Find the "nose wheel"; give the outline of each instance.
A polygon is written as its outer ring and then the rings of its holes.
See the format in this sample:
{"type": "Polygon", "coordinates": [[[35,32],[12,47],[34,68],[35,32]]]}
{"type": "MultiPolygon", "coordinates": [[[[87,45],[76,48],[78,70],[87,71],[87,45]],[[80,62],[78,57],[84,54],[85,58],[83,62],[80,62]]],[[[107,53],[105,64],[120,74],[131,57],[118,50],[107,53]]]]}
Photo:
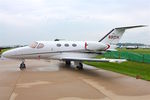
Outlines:
{"type": "Polygon", "coordinates": [[[26,69],[26,66],[24,62],[23,61],[20,65],[20,70],[26,69]]]}

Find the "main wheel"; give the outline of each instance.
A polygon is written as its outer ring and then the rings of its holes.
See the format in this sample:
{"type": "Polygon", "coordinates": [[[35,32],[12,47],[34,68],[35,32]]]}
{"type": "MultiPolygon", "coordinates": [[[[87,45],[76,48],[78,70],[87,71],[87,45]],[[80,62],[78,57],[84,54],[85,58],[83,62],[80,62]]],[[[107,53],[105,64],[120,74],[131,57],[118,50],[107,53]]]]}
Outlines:
{"type": "Polygon", "coordinates": [[[83,69],[83,65],[84,64],[80,63],[79,64],[77,67],[77,69],[82,70],[83,69]]]}
{"type": "Polygon", "coordinates": [[[71,65],[71,61],[66,61],[66,65],[71,65]]]}

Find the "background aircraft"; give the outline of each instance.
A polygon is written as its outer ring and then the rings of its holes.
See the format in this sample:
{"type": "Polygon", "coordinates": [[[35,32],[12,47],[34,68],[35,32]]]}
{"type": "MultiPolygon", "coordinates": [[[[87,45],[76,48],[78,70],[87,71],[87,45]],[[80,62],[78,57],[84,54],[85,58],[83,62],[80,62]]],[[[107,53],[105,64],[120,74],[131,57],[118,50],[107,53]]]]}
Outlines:
{"type": "Polygon", "coordinates": [[[20,63],[20,68],[21,70],[25,68],[26,68],[25,62],[24,64],[25,59],[45,59],[60,60],[65,61],[67,65],[70,65],[72,60],[79,70],[80,69],[83,69],[83,65],[82,63],[83,61],[102,62],[123,62],[127,60],[123,59],[104,59],[106,58],[99,59],[92,58],[94,57],[99,53],[103,52],[101,51],[115,50],[116,44],[118,43],[126,29],[136,28],[140,27],[144,27],[144,25],[139,25],[137,26],[119,27],[113,29],[101,39],[98,41],[36,41],[31,44],[31,45],[14,49],[7,51],[2,54],[2,57],[13,59],[17,59],[22,61],[21,65],[20,63]]]}

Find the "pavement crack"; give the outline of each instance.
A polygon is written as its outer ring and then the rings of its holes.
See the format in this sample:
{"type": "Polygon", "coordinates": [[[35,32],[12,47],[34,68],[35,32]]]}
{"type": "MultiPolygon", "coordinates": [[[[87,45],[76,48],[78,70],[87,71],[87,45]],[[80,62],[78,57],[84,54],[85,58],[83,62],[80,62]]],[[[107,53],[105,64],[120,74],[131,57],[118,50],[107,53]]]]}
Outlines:
{"type": "Polygon", "coordinates": [[[14,87],[12,90],[12,91],[8,99],[9,100],[15,100],[15,98],[16,98],[18,94],[17,94],[14,92],[17,86],[17,84],[23,72],[22,70],[19,74],[19,75],[15,82],[14,87]]]}
{"type": "Polygon", "coordinates": [[[97,83],[92,81],[88,79],[85,79],[81,78],[81,80],[95,89],[99,92],[101,93],[109,99],[112,100],[105,92],[101,90],[102,86],[101,88],[97,83]]]}

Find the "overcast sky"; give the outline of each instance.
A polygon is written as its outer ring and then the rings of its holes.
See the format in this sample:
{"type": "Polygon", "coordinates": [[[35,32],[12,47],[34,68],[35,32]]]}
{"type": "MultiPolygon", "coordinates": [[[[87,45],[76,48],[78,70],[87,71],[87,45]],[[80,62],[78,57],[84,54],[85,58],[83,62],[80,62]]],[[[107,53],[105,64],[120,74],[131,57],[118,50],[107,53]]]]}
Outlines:
{"type": "Polygon", "coordinates": [[[141,25],[139,24],[149,25],[149,27],[134,29],[126,31],[126,32],[120,42],[130,42],[143,43],[150,44],[150,0],[0,0],[0,45],[28,44],[33,41],[38,40],[53,40],[56,38],[60,38],[68,40],[92,40],[97,41],[114,27],[122,26],[135,25],[141,25]]]}

